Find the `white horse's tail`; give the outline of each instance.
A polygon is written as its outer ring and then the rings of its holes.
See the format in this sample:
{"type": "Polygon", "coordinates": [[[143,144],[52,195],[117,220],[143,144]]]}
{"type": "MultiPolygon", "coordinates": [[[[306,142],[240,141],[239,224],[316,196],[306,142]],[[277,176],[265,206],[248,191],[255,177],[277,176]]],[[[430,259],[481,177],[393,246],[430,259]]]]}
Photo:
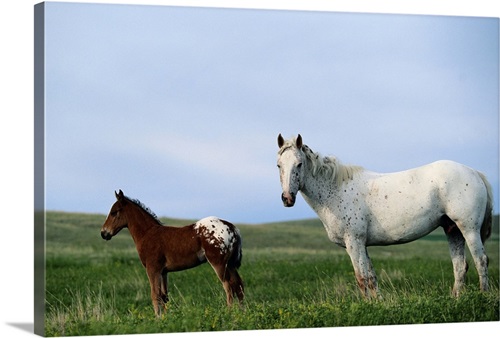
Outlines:
{"type": "Polygon", "coordinates": [[[485,185],[487,192],[487,199],[485,215],[481,229],[481,239],[483,243],[490,237],[492,229],[492,217],[493,203],[493,199],[492,188],[485,175],[480,172],[478,173],[485,185]]]}

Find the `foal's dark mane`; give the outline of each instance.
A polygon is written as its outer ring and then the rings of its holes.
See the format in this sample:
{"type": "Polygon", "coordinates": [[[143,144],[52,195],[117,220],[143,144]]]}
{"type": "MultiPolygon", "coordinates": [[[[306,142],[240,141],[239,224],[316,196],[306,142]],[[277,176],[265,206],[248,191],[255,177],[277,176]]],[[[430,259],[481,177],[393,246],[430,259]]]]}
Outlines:
{"type": "Polygon", "coordinates": [[[144,211],[155,220],[158,224],[163,225],[163,224],[152,210],[137,199],[133,199],[126,196],[124,197],[130,202],[141,208],[144,211]]]}

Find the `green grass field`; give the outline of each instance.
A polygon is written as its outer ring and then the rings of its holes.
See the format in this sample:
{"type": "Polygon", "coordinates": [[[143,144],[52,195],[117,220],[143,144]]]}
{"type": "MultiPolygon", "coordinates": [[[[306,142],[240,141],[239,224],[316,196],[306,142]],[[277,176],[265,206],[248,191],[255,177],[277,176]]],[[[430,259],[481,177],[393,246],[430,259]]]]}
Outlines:
{"type": "MultiPolygon", "coordinates": [[[[381,300],[364,300],[357,289],[351,262],[345,250],[329,242],[319,219],[260,225],[239,225],[243,239],[243,264],[239,271],[245,282],[246,299],[243,307],[226,308],[224,291],[211,267],[207,264],[188,270],[169,274],[170,301],[167,314],[158,320],[154,315],[149,294],[149,283],[144,269],[138,259],[134,244],[126,229],[108,242],[101,239],[99,231],[106,215],[100,215],[48,212],[46,218],[46,300],[45,335],[50,336],[98,335],[115,334],[297,328],[490,321],[499,321],[499,241],[497,216],[493,236],[485,243],[490,262],[489,271],[491,292],[483,293],[478,291],[478,278],[470,257],[466,291],[458,300],[450,296],[453,279],[452,266],[445,237],[440,229],[424,238],[408,244],[384,247],[370,247],[369,251],[378,276],[382,296],[381,300]]],[[[161,219],[167,225],[185,225],[190,221],[161,219]]]]}

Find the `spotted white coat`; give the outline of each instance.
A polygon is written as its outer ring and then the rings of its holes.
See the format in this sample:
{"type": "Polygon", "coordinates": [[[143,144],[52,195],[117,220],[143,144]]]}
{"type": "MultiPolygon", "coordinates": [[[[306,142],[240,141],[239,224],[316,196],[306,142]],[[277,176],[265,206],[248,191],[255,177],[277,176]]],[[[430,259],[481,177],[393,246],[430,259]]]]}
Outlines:
{"type": "Polygon", "coordinates": [[[235,228],[236,233],[222,220],[217,217],[213,216],[209,216],[200,220],[195,223],[195,229],[197,232],[197,234],[207,239],[209,243],[220,249],[221,254],[225,254],[232,251],[235,244],[239,235],[239,230],[235,228]]]}
{"type": "Polygon", "coordinates": [[[440,226],[444,229],[448,239],[453,264],[455,281],[452,293],[457,296],[464,283],[466,270],[465,243],[468,245],[478,272],[481,290],[488,290],[488,261],[483,244],[491,232],[492,194],[490,185],[484,175],[473,169],[452,161],[438,161],[421,167],[394,173],[374,173],[360,167],[343,165],[334,157],[322,157],[303,143],[300,135],[295,139],[285,141],[280,134],[278,140],[278,164],[283,192],[281,197],[285,207],[291,207],[295,204],[297,192],[300,191],[305,200],[317,214],[323,223],[330,240],[345,248],[351,259],[361,291],[367,296],[379,294],[376,277],[366,246],[407,243],[424,236],[440,226]]]}

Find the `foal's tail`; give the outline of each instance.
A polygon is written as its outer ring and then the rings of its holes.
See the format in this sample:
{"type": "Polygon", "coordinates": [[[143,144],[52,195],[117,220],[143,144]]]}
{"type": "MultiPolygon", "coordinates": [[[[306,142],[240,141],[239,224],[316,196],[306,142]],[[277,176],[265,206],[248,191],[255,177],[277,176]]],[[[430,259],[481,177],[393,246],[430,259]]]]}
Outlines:
{"type": "Polygon", "coordinates": [[[234,243],[233,250],[230,257],[228,261],[228,267],[232,268],[237,269],[241,266],[242,258],[242,239],[240,233],[238,229],[237,228],[235,232],[236,238],[236,242],[234,243]]]}
{"type": "Polygon", "coordinates": [[[487,192],[487,200],[485,213],[481,230],[481,239],[483,243],[490,237],[492,230],[492,217],[493,203],[493,199],[492,188],[485,175],[479,172],[478,173],[482,180],[486,188],[487,192]]]}

